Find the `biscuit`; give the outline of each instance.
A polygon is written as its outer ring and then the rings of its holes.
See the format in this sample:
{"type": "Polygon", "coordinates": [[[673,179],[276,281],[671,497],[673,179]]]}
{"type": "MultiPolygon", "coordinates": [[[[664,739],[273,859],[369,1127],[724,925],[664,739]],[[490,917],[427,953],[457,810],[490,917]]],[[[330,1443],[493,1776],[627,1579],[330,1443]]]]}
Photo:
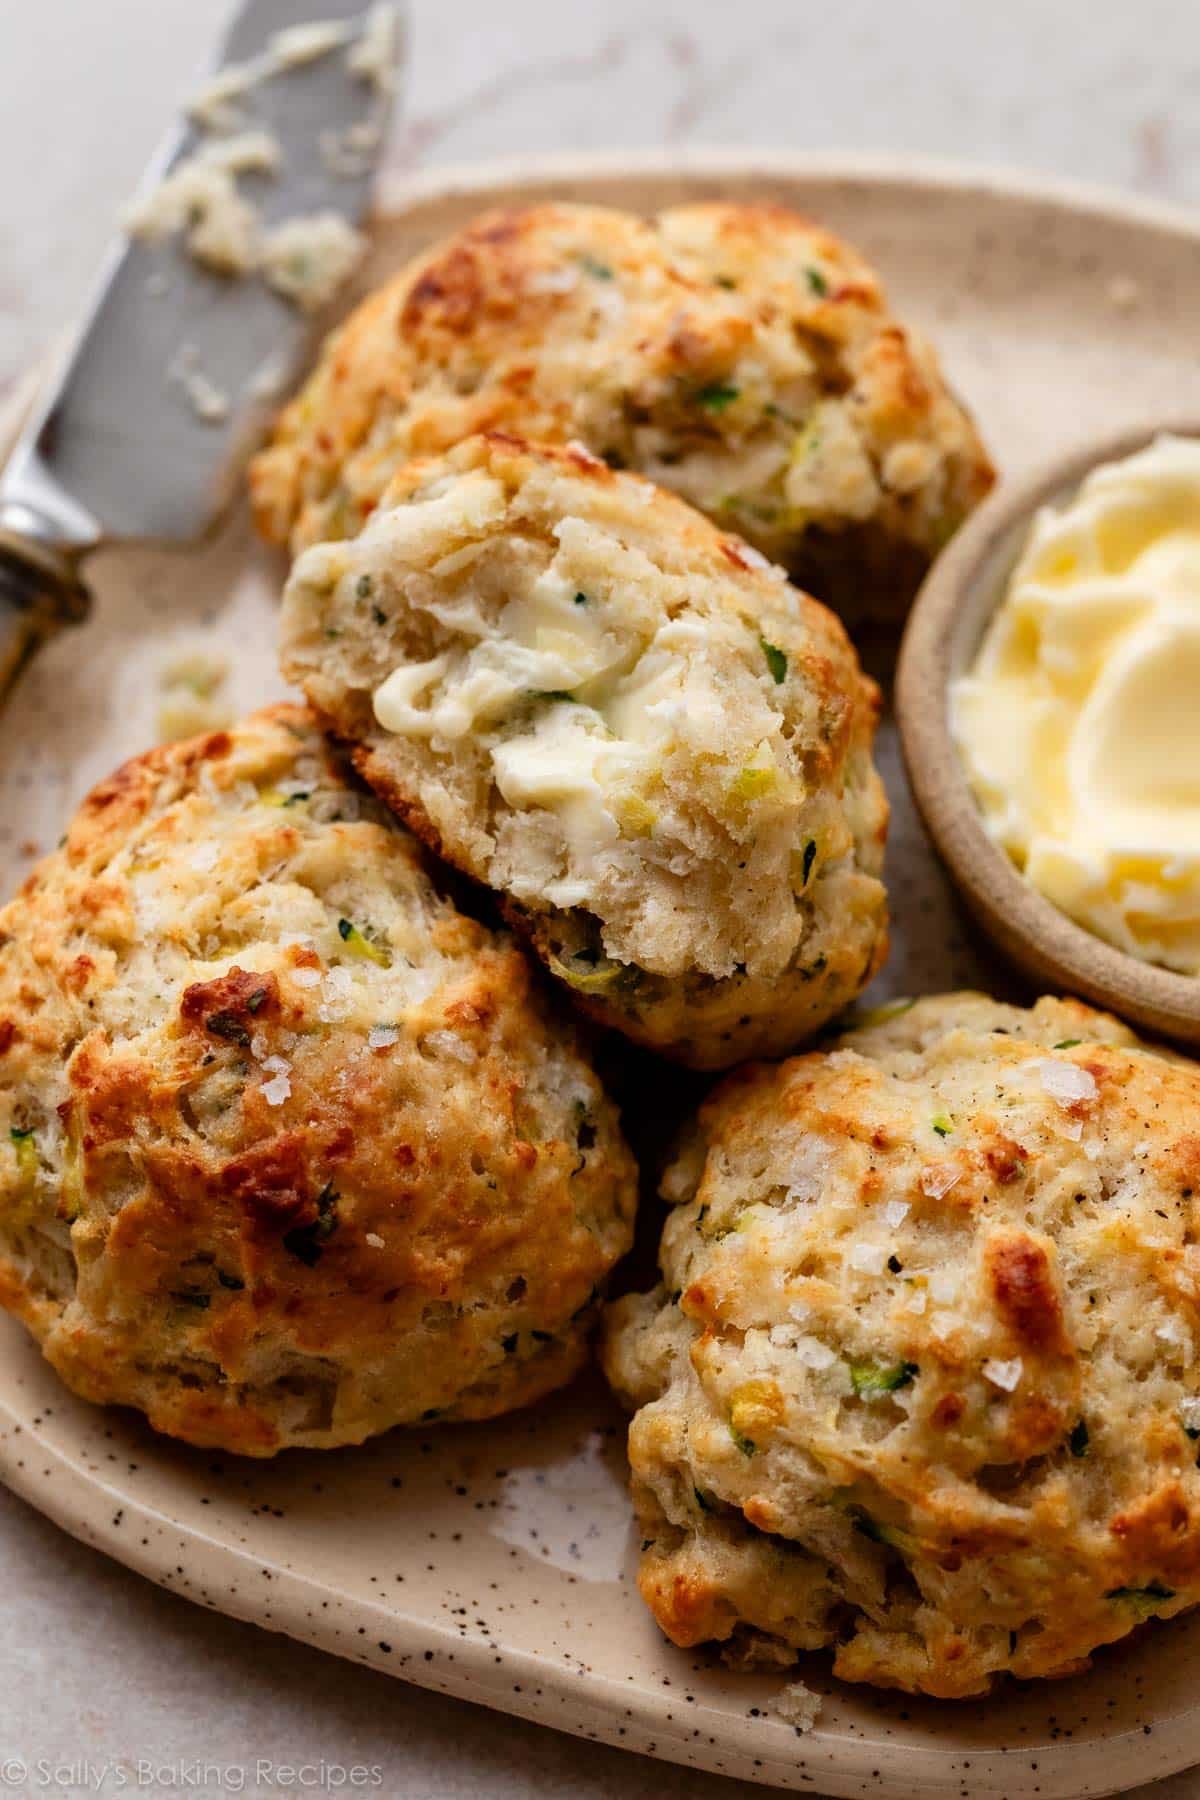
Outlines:
{"type": "Polygon", "coordinates": [[[667,210],[650,221],[598,206],[544,205],[488,213],[424,254],[363,303],[328,342],[313,376],[280,418],[272,443],[254,462],[250,482],[260,529],[291,548],[356,533],[404,462],[444,451],[475,432],[501,429],[548,441],[578,440],[614,465],[642,471],[788,567],[799,584],[852,615],[902,616],[927,564],[991,485],[993,470],[970,418],[946,384],[931,346],[894,318],[875,273],[857,253],[822,228],[779,206],[711,203],[667,210]]]}
{"type": "Polygon", "coordinates": [[[1027,1011],[974,994],[930,998],[817,1054],[733,1074],[703,1108],[662,1189],[675,1206],[662,1235],[660,1289],[611,1308],[605,1368],[635,1408],[628,1446],[643,1539],[640,1590],[665,1632],[681,1646],[719,1639],[732,1655],[773,1661],[831,1646],[838,1676],[947,1698],[984,1693],[1000,1674],[1055,1677],[1083,1669],[1095,1648],[1200,1600],[1200,1254],[1200,1068],[1142,1046],[1124,1026],[1077,1003],[1045,999],[1027,1011]]]}
{"type": "Polygon", "coordinates": [[[285,707],[129,762],[85,800],[60,849],[37,867],[0,918],[0,1298],[26,1324],[64,1381],[87,1399],[138,1406],[158,1429],[198,1444],[255,1455],[356,1442],[401,1422],[487,1417],[534,1399],[568,1379],[581,1362],[601,1282],[630,1241],[636,1174],[613,1110],[568,1027],[550,1018],[514,945],[463,915],[434,885],[418,845],[355,783],[303,709],[285,707]]]}
{"type": "Polygon", "coordinates": [[[548,968],[596,1018],[698,1068],[788,1049],[843,1008],[878,968],[886,948],[886,897],[880,876],[888,806],[870,755],[879,701],[837,619],[748,547],[643,478],[613,471],[580,448],[533,446],[495,433],[402,472],[359,537],[304,551],[288,584],[281,627],[283,668],[354,750],[361,773],[438,853],[497,892],[548,968]]]}

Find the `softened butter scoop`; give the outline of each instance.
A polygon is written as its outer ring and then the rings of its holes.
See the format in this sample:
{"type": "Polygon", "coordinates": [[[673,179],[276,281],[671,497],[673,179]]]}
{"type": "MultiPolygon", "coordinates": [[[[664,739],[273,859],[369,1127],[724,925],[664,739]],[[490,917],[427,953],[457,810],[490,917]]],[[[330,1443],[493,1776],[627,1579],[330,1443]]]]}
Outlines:
{"type": "Polygon", "coordinates": [[[951,725],[987,829],[1034,886],[1076,921],[1127,952],[1185,973],[1200,973],[1200,441],[1165,435],[1137,454],[1095,468],[1067,505],[1039,513],[971,669],[951,690],[951,725]]]}

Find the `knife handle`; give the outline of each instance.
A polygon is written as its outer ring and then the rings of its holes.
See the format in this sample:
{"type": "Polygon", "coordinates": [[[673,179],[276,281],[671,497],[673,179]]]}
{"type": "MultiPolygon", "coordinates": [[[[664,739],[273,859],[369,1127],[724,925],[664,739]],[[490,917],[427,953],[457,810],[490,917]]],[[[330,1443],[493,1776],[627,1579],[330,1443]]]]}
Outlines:
{"type": "Polygon", "coordinates": [[[90,608],[90,595],[79,574],[75,558],[64,550],[0,529],[0,703],[6,700],[21,672],[35,651],[65,625],[84,621],[90,608]]]}

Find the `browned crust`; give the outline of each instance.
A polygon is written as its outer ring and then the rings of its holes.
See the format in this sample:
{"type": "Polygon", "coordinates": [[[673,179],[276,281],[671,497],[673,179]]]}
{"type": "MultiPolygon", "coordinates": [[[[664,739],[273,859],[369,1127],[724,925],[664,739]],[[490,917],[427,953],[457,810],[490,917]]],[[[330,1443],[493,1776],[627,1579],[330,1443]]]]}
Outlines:
{"type": "Polygon", "coordinates": [[[329,341],[311,381],[281,415],[272,444],[251,463],[250,486],[259,528],[272,541],[300,544],[355,531],[375,507],[391,470],[405,459],[444,451],[475,432],[515,427],[540,440],[585,439],[598,452],[638,466],[636,423],[652,419],[675,445],[724,441],[720,416],[698,414],[687,396],[728,382],[742,357],[786,327],[804,347],[826,394],[856,393],[855,416],[880,476],[889,449],[902,442],[933,446],[943,462],[914,488],[881,486],[881,516],[769,523],[765,504],[748,505],[734,522],[768,554],[781,557],[804,584],[856,617],[894,617],[905,608],[933,554],[989,489],[995,473],[967,413],[948,387],[929,348],[891,317],[880,283],[862,258],[827,231],[780,206],[713,202],[674,209],[649,222],[605,208],[550,204],[486,212],[452,238],[430,248],[364,302],[329,341]],[[561,376],[547,343],[586,343],[596,327],[583,284],[540,282],[565,256],[567,269],[608,270],[605,283],[624,294],[630,322],[603,324],[610,368],[621,370],[623,400],[594,417],[580,383],[561,376]],[[811,259],[826,269],[819,289],[801,278],[811,259]]]}
{"type": "MultiPolygon", "coordinates": [[[[432,482],[484,468],[512,492],[544,467],[560,468],[610,496],[636,487],[639,525],[650,515],[673,551],[686,550],[690,566],[721,584],[731,610],[760,633],[764,611],[784,591],[799,613],[788,655],[811,695],[817,721],[804,747],[804,781],[809,792],[841,793],[852,758],[867,758],[883,704],[879,687],[862,672],[842,622],[809,595],[782,589],[777,574],[768,574],[741,538],[722,531],[675,496],[660,491],[647,508],[644,490],[577,445],[533,444],[510,430],[474,436],[444,457],[419,459],[395,475],[382,500],[388,508],[403,506],[432,482]]],[[[854,940],[843,942],[826,924],[813,970],[798,965],[783,972],[768,1003],[737,974],[725,981],[667,980],[643,971],[639,993],[613,996],[571,990],[572,1003],[586,1016],[690,1068],[722,1067],[745,1055],[779,1053],[819,1029],[871,979],[886,959],[889,938],[882,886],[876,885],[877,911],[863,903],[854,940]]],[[[285,668],[303,685],[327,726],[349,746],[355,768],[393,812],[438,856],[475,881],[487,881],[487,866],[437,829],[422,799],[419,782],[374,720],[365,688],[328,680],[320,648],[285,636],[285,668]]],[[[562,915],[513,904],[499,896],[508,921],[554,974],[552,936],[562,915]]],[[[872,770],[857,866],[868,884],[887,833],[888,807],[882,787],[872,770]]]]}
{"type": "Polygon", "coordinates": [[[644,1538],[639,1588],[664,1630],[681,1645],[762,1637],[776,1659],[818,1642],[833,1646],[839,1676],[951,1699],[985,1694],[1002,1674],[1055,1679],[1084,1667],[1092,1650],[1200,1602],[1200,1475],[1186,1407],[1197,1391],[1196,1136],[1188,1127],[1200,1086],[1197,1066],[1141,1047],[1111,1019],[1074,1003],[1042,1002],[1031,1014],[971,996],[926,999],[891,1023],[840,1039],[837,1050],[734,1071],[707,1098],[679,1169],[688,1176],[664,1236],[662,1288],[614,1308],[605,1367],[639,1408],[629,1442],[644,1538]],[[857,1430],[856,1403],[762,1378],[756,1352],[740,1366],[744,1337],[788,1316],[773,1310],[774,1281],[805,1298],[804,1329],[842,1356],[911,1361],[915,1373],[885,1431],[857,1430]],[[781,1205],[777,1238],[733,1223],[743,1181],[765,1190],[790,1168],[789,1145],[811,1140],[837,1149],[792,1244],[781,1205]],[[845,1563],[848,1581],[824,1617],[771,1604],[778,1573],[767,1550],[789,1554],[814,1577],[845,1563]],[[873,1243],[882,1196],[905,1199],[911,1218],[892,1229],[896,1265],[871,1285],[847,1273],[861,1213],[873,1243]],[[1078,1104],[1086,1142],[1036,1077],[1040,1061],[1069,1033],[1085,1041],[1059,1054],[1094,1074],[1099,1094],[1078,1104]],[[926,1310],[906,1303],[906,1283],[949,1267],[965,1285],[926,1310]],[[791,1484],[796,1455],[826,1472],[820,1524],[791,1484]],[[941,1143],[929,1123],[954,1094],[953,1127],[941,1143]],[[1002,1100],[1019,1093],[1028,1112],[1017,1132],[1002,1100]]]}
{"type": "MultiPolygon", "coordinates": [[[[0,1302],[24,1320],[64,1379],[90,1399],[141,1406],[158,1428],[207,1446],[265,1455],[289,1442],[348,1443],[434,1410],[487,1418],[564,1381],[580,1363],[594,1295],[629,1238],[636,1174],[611,1109],[566,1027],[548,1017],[526,962],[514,945],[453,910],[429,885],[417,847],[381,814],[311,828],[304,880],[342,855],[347,878],[391,883],[449,962],[432,994],[405,1010],[397,1042],[371,1047],[365,1026],[324,1014],[320,987],[293,979],[323,966],[309,943],[277,944],[270,929],[215,977],[179,980],[176,945],[139,976],[128,953],[153,954],[174,921],[138,933],[126,863],[113,861],[144,826],[181,902],[204,891],[188,852],[213,829],[197,796],[199,770],[216,766],[232,792],[329,752],[306,709],[280,706],[223,733],[133,759],[92,792],[73,821],[62,849],[41,863],[0,918],[0,1014],[10,1025],[0,1063],[0,1111],[24,1130],[54,1109],[66,1138],[58,1179],[27,1177],[0,1131],[0,1302]],[[568,1101],[543,1091],[539,1057],[558,1053],[586,1096],[594,1139],[582,1158],[568,1101]],[[422,1051],[426,1033],[452,1033],[462,1060],[438,1067],[422,1051]],[[64,1234],[69,1219],[71,1254],[38,1263],[37,1244],[64,1234]],[[265,1075],[278,1057],[290,1091],[268,1100],[265,1075]],[[500,1352],[500,1335],[521,1334],[515,1353],[500,1352]],[[225,1083],[212,1106],[203,1098],[211,1082],[225,1083]]],[[[237,801],[229,856],[243,897],[302,847],[294,813],[237,801]]]]}

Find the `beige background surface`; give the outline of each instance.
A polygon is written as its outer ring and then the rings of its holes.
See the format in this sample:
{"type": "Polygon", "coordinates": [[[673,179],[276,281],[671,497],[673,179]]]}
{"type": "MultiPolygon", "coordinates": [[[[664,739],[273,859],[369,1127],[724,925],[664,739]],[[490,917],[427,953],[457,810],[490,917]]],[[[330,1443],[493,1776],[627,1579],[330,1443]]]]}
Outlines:
{"type": "MultiPolygon", "coordinates": [[[[1200,201],[1200,14],[1184,0],[1145,0],[1119,7],[1088,0],[1010,0],[1002,10],[963,0],[842,0],[829,12],[805,0],[743,0],[729,8],[703,0],[507,0],[414,0],[411,68],[395,153],[415,166],[531,151],[706,143],[916,151],[1045,170],[1200,201]]],[[[0,1562],[5,1628],[0,1637],[0,1792],[334,1792],[321,1762],[379,1770],[365,1790],[412,1797],[539,1794],[732,1797],[734,1784],[585,1744],[421,1692],[189,1607],[85,1549],[0,1491],[0,1562]]],[[[18,377],[78,304],[119,206],[227,11],[226,0],[0,0],[0,394],[18,377]]],[[[1182,1776],[1144,1792],[1168,1800],[1200,1795],[1200,1776],[1182,1776]]]]}

